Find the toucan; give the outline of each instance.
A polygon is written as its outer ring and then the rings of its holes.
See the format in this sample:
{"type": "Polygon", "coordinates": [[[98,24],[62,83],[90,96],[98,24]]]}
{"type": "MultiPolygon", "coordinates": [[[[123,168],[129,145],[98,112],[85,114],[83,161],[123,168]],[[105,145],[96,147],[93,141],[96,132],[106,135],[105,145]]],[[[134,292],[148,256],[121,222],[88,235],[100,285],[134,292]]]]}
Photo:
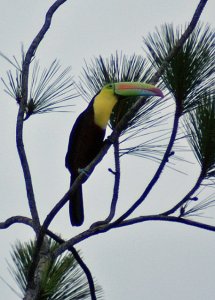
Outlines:
{"type": "MultiPolygon", "coordinates": [[[[71,174],[70,187],[81,172],[96,156],[99,152],[103,144],[107,125],[114,107],[118,101],[122,101],[128,97],[139,96],[149,97],[150,96],[156,96],[163,97],[161,90],[150,84],[139,82],[118,82],[105,85],[91,100],[87,108],[79,115],[74,124],[70,134],[68,148],[65,160],[65,164],[71,174]]],[[[84,220],[83,196],[82,193],[82,185],[80,185],[69,200],[69,213],[72,226],[81,226],[84,220]]],[[[87,180],[87,175],[86,178],[82,183],[87,180]]]]}

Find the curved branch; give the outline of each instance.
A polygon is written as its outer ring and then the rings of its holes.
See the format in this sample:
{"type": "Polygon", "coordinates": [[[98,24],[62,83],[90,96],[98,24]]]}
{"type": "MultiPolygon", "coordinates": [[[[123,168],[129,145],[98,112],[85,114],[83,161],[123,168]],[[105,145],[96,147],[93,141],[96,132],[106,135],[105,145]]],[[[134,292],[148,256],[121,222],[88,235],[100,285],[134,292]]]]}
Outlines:
{"type": "Polygon", "coordinates": [[[198,179],[197,180],[194,186],[193,187],[182,200],[173,207],[170,209],[161,214],[161,215],[166,216],[167,216],[174,213],[178,209],[189,200],[190,200],[192,196],[199,188],[201,184],[204,179],[204,177],[202,173],[203,172],[201,172],[198,179]]]}
{"type": "Polygon", "coordinates": [[[23,138],[23,123],[24,111],[24,107],[22,103],[20,103],[20,105],[17,118],[16,131],[16,141],[17,149],[19,156],[24,176],[27,195],[28,201],[29,206],[33,222],[33,226],[36,233],[38,234],[40,225],[39,217],[36,205],[33,187],[30,170],[26,154],[24,147],[23,138]]]}
{"type": "MultiPolygon", "coordinates": [[[[91,273],[89,269],[86,264],[85,264],[83,260],[76,249],[72,246],[67,249],[73,254],[73,255],[80,267],[81,267],[87,278],[90,290],[91,298],[92,300],[96,300],[96,296],[95,287],[92,274],[91,273]]],[[[46,231],[47,235],[48,235],[53,239],[60,244],[62,244],[66,242],[61,238],[52,232],[48,230],[46,231]]]]}
{"type": "Polygon", "coordinates": [[[128,217],[146,198],[160,177],[163,170],[166,165],[171,154],[172,148],[177,134],[180,116],[180,113],[178,108],[176,106],[176,110],[174,118],[173,127],[173,128],[169,142],[169,143],[165,152],[162,160],[155,174],[151,180],[143,193],[139,199],[122,215],[112,224],[116,223],[118,224],[128,217]]]}
{"type": "Polygon", "coordinates": [[[153,216],[147,216],[139,217],[128,220],[123,221],[122,223],[117,226],[118,227],[122,227],[139,223],[147,221],[160,221],[173,222],[183,224],[202,229],[215,232],[215,226],[214,226],[199,222],[188,219],[178,217],[170,216],[157,215],[153,216]]]}
{"type": "Polygon", "coordinates": [[[0,229],[6,229],[13,225],[18,223],[27,225],[33,228],[33,223],[32,219],[28,218],[29,217],[19,216],[15,216],[8,218],[6,221],[2,222],[0,222],[0,229]]]}
{"type": "Polygon", "coordinates": [[[90,290],[91,298],[91,300],[95,300],[97,299],[96,296],[95,287],[92,275],[89,269],[82,259],[80,255],[78,254],[77,250],[73,247],[69,247],[68,250],[70,250],[72,253],[77,262],[84,272],[87,278],[90,290]]]}
{"type": "Polygon", "coordinates": [[[93,236],[103,233],[104,233],[110,230],[123,227],[132,225],[149,221],[162,221],[179,223],[195,227],[206,230],[215,232],[215,226],[210,225],[203,223],[187,219],[179,217],[170,216],[166,216],[158,214],[159,215],[154,215],[142,216],[123,221],[121,223],[117,224],[114,222],[109,224],[105,224],[99,227],[89,229],[72,238],[60,246],[54,253],[54,257],[56,257],[61,254],[65,251],[70,247],[93,236]]]}

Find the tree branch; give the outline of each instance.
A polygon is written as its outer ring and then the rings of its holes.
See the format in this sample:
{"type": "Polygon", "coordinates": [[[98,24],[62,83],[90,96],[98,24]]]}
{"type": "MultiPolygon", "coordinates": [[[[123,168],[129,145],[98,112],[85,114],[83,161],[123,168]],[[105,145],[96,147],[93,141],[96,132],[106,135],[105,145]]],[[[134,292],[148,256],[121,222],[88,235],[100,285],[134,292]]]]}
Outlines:
{"type": "MultiPolygon", "coordinates": [[[[80,256],[74,247],[69,247],[68,249],[73,255],[79,265],[82,269],[86,276],[88,281],[92,300],[96,300],[95,287],[92,275],[89,269],[80,256]]],[[[33,228],[33,224],[32,219],[22,216],[14,216],[9,218],[5,221],[4,222],[0,222],[0,229],[6,229],[13,225],[18,223],[27,225],[33,228]]],[[[50,230],[47,230],[46,234],[60,244],[63,244],[65,241],[50,230]]]]}
{"type": "Polygon", "coordinates": [[[27,158],[24,147],[23,138],[23,124],[24,110],[24,106],[22,102],[21,101],[17,118],[16,133],[16,141],[17,149],[19,156],[24,176],[27,195],[29,206],[33,222],[33,227],[36,233],[38,234],[40,225],[39,217],[36,205],[31,176],[27,158]]]}
{"type": "Polygon", "coordinates": [[[143,193],[139,199],[122,215],[114,222],[118,224],[127,218],[146,198],[160,177],[163,170],[166,164],[167,163],[172,150],[173,145],[177,134],[180,115],[180,114],[177,108],[176,106],[176,110],[174,118],[173,127],[173,128],[169,142],[169,143],[165,152],[162,160],[155,174],[151,180],[143,193]]]}
{"type": "Polygon", "coordinates": [[[110,230],[127,226],[133,225],[138,223],[142,223],[148,221],[162,221],[179,223],[211,231],[215,231],[215,226],[210,225],[203,223],[179,217],[170,216],[166,216],[159,214],[158,215],[154,215],[142,216],[122,221],[121,223],[117,224],[115,222],[107,224],[101,225],[100,227],[92,228],[92,227],[89,229],[72,238],[63,244],[53,253],[54,257],[56,257],[61,254],[65,251],[70,247],[75,245],[91,237],[99,234],[104,233],[110,230]]]}
{"type": "Polygon", "coordinates": [[[0,222],[0,229],[6,229],[13,225],[18,223],[27,225],[33,228],[33,223],[32,219],[28,218],[29,217],[19,216],[15,216],[8,218],[6,221],[2,222],[0,222]]]}
{"type": "Polygon", "coordinates": [[[120,165],[119,146],[119,140],[117,139],[114,143],[114,151],[115,167],[115,171],[111,171],[115,177],[114,184],[113,193],[110,210],[108,217],[104,220],[102,221],[98,221],[92,224],[91,227],[94,227],[99,226],[103,224],[109,223],[114,217],[115,216],[116,208],[117,203],[119,194],[120,178],[120,165]]]}
{"type": "Polygon", "coordinates": [[[116,207],[119,195],[120,177],[120,164],[119,147],[119,139],[117,139],[114,144],[114,150],[115,168],[115,180],[114,184],[113,195],[111,205],[110,213],[108,217],[107,217],[105,221],[108,222],[109,222],[114,218],[116,210],[116,207]]]}
{"type": "Polygon", "coordinates": [[[173,222],[187,225],[195,227],[202,229],[215,232],[215,226],[210,225],[195,221],[188,219],[172,216],[154,215],[156,216],[151,215],[153,216],[144,216],[135,218],[128,220],[123,221],[122,223],[117,226],[118,227],[122,227],[135,224],[140,223],[147,221],[160,221],[173,222]]]}
{"type": "Polygon", "coordinates": [[[49,9],[46,15],[44,24],[39,32],[32,42],[29,48],[26,53],[23,63],[22,68],[22,81],[21,90],[22,92],[20,102],[19,110],[17,118],[16,133],[16,140],[17,148],[20,160],[24,175],[27,194],[29,206],[31,213],[33,221],[34,229],[37,234],[39,234],[40,223],[36,205],[32,182],[31,175],[24,147],[23,138],[23,124],[25,109],[28,98],[28,84],[29,72],[30,64],[35,53],[39,45],[49,28],[51,23],[52,17],[55,12],[63,3],[68,0],[57,0],[49,9]]]}
{"type": "MultiPolygon", "coordinates": [[[[92,300],[96,300],[96,296],[95,287],[92,274],[91,273],[89,269],[86,264],[85,264],[83,260],[76,249],[72,246],[68,248],[68,252],[69,250],[71,252],[78,263],[80,267],[81,267],[87,278],[90,290],[91,298],[92,300]]],[[[53,239],[60,244],[62,244],[66,242],[61,238],[52,232],[48,230],[47,231],[47,235],[48,235],[53,239]]]]}
{"type": "Polygon", "coordinates": [[[201,184],[204,179],[204,177],[202,173],[203,172],[201,172],[194,186],[193,187],[182,200],[173,207],[170,209],[161,214],[161,215],[166,216],[167,216],[174,213],[178,209],[189,200],[190,200],[192,196],[199,188],[201,184]]]}

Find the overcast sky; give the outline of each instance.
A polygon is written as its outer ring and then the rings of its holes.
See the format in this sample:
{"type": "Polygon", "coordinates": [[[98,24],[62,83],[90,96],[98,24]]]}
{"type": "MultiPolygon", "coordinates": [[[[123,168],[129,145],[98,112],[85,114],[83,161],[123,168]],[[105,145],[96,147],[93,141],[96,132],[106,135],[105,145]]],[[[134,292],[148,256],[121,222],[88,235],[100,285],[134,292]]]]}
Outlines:
{"type": "MultiPolygon", "coordinates": [[[[215,293],[214,276],[215,252],[215,239],[213,233],[177,224],[148,222],[130,227],[116,230],[91,238],[79,244],[77,248],[82,250],[85,261],[104,290],[105,299],[110,300],[162,300],[166,299],[213,300],[215,293]]],[[[174,1],[116,0],[103,1],[99,0],[68,1],[55,14],[51,28],[39,48],[36,56],[40,61],[42,67],[47,67],[55,58],[59,59],[63,67],[72,66],[71,74],[77,81],[85,62],[99,55],[108,56],[117,50],[129,55],[134,53],[143,55],[142,38],[164,23],[183,24],[189,22],[199,1],[187,0],[174,1]]],[[[79,98],[72,112],[67,114],[51,114],[32,117],[25,125],[24,139],[31,170],[39,213],[42,220],[68,188],[69,182],[69,174],[63,165],[70,131],[73,123],[79,112],[86,107],[86,103],[79,98]]],[[[23,176],[15,145],[15,127],[17,111],[17,104],[3,92],[3,84],[0,88],[0,116],[1,136],[0,159],[1,163],[0,182],[0,198],[1,204],[0,221],[17,214],[29,216],[23,176]]],[[[42,0],[8,0],[2,2],[0,8],[0,51],[10,57],[15,56],[20,59],[21,43],[26,50],[43,23],[45,14],[52,1],[42,0]]],[[[85,214],[86,218],[83,228],[72,228],[69,222],[67,206],[60,212],[51,227],[55,232],[60,233],[63,238],[68,238],[87,228],[94,221],[102,219],[107,215],[111,197],[113,178],[106,168],[113,167],[111,151],[97,168],[84,187],[85,214]]],[[[185,170],[187,176],[168,169],[163,175],[160,182],[153,191],[144,205],[138,210],[138,214],[153,213],[159,212],[172,206],[191,188],[199,171],[191,154],[185,156],[194,164],[178,163],[177,168],[185,170]]],[[[122,183],[118,213],[123,212],[136,199],[156,170],[157,165],[144,159],[125,156],[122,160],[122,183]]],[[[25,241],[34,236],[32,230],[22,225],[16,225],[0,232],[1,241],[0,254],[0,274],[11,286],[16,287],[8,272],[6,260],[9,256],[10,247],[17,240],[25,241]]],[[[215,2],[209,0],[200,20],[214,25],[215,2]]],[[[0,299],[16,300],[17,296],[0,280],[0,299]]],[[[5,78],[6,71],[12,67],[0,56],[0,76],[5,78]]],[[[213,223],[213,219],[201,218],[202,221],[213,223]]],[[[213,217],[214,213],[209,211],[207,216],[213,217]]]]}

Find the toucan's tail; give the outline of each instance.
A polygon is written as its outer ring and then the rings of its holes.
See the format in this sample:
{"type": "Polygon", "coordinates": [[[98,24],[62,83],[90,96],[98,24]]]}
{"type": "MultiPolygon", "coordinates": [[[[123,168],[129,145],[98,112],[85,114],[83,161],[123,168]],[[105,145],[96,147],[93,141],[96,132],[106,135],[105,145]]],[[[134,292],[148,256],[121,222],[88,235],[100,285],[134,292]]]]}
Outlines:
{"type": "MultiPolygon", "coordinates": [[[[84,220],[84,215],[83,200],[82,189],[82,185],[80,185],[76,191],[74,193],[69,201],[69,211],[70,219],[72,226],[81,226],[84,220]]],[[[73,181],[72,177],[71,180],[71,186],[73,182],[73,181]]]]}

